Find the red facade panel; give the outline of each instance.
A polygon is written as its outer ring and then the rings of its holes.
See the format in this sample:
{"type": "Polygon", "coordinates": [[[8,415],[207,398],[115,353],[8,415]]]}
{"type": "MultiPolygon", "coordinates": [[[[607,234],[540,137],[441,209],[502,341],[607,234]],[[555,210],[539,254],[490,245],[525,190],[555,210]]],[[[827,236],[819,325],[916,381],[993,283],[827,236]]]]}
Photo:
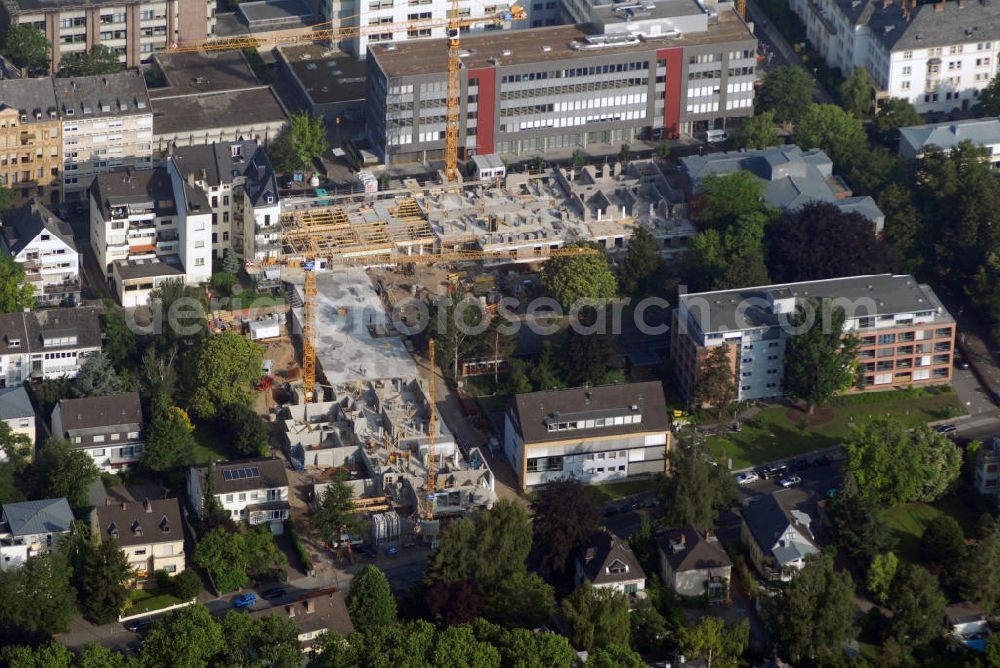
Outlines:
{"type": "Polygon", "coordinates": [[[495,152],[494,139],[495,121],[494,115],[496,80],[496,68],[469,69],[468,74],[468,80],[478,79],[478,109],[476,135],[476,154],[489,154],[495,152]]]}
{"type": "Polygon", "coordinates": [[[675,48],[658,50],[656,54],[657,61],[665,61],[666,65],[664,100],[664,136],[669,139],[679,138],[681,100],[682,96],[683,84],[682,78],[683,72],[683,48],[675,48]]]}

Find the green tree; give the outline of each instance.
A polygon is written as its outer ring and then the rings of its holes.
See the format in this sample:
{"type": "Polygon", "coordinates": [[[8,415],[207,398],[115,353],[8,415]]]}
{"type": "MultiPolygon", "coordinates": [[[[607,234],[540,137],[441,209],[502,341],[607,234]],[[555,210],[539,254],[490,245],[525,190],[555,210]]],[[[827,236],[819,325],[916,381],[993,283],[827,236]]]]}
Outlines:
{"type": "Polygon", "coordinates": [[[298,636],[299,631],[294,620],[280,614],[271,614],[256,619],[242,612],[229,612],[221,621],[221,630],[224,641],[224,647],[217,659],[217,665],[234,666],[267,666],[275,668],[299,668],[302,664],[302,654],[299,648],[298,636]]]}
{"type": "Polygon", "coordinates": [[[1000,533],[995,531],[981,539],[970,551],[959,573],[959,588],[962,599],[974,602],[985,610],[995,610],[1000,601],[1000,533]]]}
{"type": "Polygon", "coordinates": [[[814,318],[810,324],[808,311],[800,310],[791,318],[791,324],[798,331],[789,338],[786,346],[783,388],[788,396],[805,402],[811,415],[817,405],[825,405],[839,392],[849,388],[856,383],[855,358],[859,340],[852,336],[844,336],[845,312],[841,307],[833,307],[828,299],[818,304],[814,301],[810,301],[814,318]]]}
{"type": "Polygon", "coordinates": [[[890,625],[890,633],[901,645],[912,648],[924,645],[942,635],[942,622],[946,600],[939,588],[937,578],[922,567],[907,563],[900,566],[889,592],[888,607],[894,612],[890,625]]]}
{"type": "Polygon", "coordinates": [[[619,279],[622,293],[635,299],[656,293],[657,279],[664,271],[664,262],[659,243],[648,229],[638,225],[627,242],[628,254],[622,263],[619,279]]]}
{"type": "Polygon", "coordinates": [[[202,581],[197,572],[191,569],[186,569],[170,579],[170,587],[175,597],[183,601],[195,598],[203,589],[202,581]]]}
{"type": "Polygon", "coordinates": [[[73,664],[73,655],[66,646],[56,642],[51,642],[33,649],[26,646],[8,646],[0,650],[0,658],[8,668],[70,668],[73,664]]]}
{"type": "Polygon", "coordinates": [[[68,630],[70,622],[77,616],[76,592],[71,583],[71,569],[65,555],[58,550],[49,553],[43,553],[27,558],[17,570],[0,571],[0,618],[24,632],[47,634],[59,633],[68,630]]]}
{"type": "Polygon", "coordinates": [[[521,668],[576,668],[576,656],[565,637],[552,632],[534,631],[523,628],[506,629],[482,619],[477,619],[473,624],[473,630],[477,639],[488,642],[499,650],[504,666],[517,666],[521,668]]]}
{"type": "Polygon", "coordinates": [[[578,148],[573,151],[572,158],[572,162],[573,166],[578,168],[583,167],[586,163],[586,157],[582,149],[578,148]]]}
{"type": "Polygon", "coordinates": [[[103,540],[88,551],[85,561],[85,569],[80,578],[82,584],[81,597],[89,619],[98,624],[106,624],[117,620],[128,600],[128,584],[134,576],[127,557],[116,540],[103,540]]]}
{"type": "Polygon", "coordinates": [[[25,281],[25,273],[22,265],[16,262],[6,254],[0,254],[0,313],[10,313],[17,312],[35,307],[34,290],[33,286],[25,281]]]}
{"type": "Polygon", "coordinates": [[[770,71],[764,79],[760,92],[756,95],[755,104],[757,112],[774,111],[776,122],[783,123],[795,123],[812,101],[814,81],[801,67],[793,64],[779,66],[770,71]]]}
{"type": "Polygon", "coordinates": [[[1000,75],[996,75],[986,87],[981,90],[978,99],[977,111],[979,115],[992,116],[996,116],[1000,115],[1000,75]]]}
{"type": "Polygon", "coordinates": [[[158,337],[158,345],[161,351],[177,350],[186,352],[197,346],[207,335],[206,305],[204,291],[196,286],[187,285],[181,280],[169,280],[163,282],[156,288],[150,292],[150,305],[154,314],[154,323],[159,324],[158,337]]]}
{"type": "Polygon", "coordinates": [[[898,568],[899,562],[894,552],[876,554],[868,569],[867,578],[867,588],[875,597],[877,601],[884,604],[887,600],[890,589],[898,568]]]}
{"type": "Polygon", "coordinates": [[[250,457],[268,455],[268,443],[266,426],[262,418],[250,407],[241,403],[223,405],[217,412],[216,421],[224,433],[229,434],[231,446],[239,455],[250,457]]]}
{"type": "Polygon", "coordinates": [[[500,655],[496,648],[490,644],[476,639],[471,628],[467,625],[448,627],[439,631],[431,655],[432,665],[444,668],[500,668],[501,662],[500,655]]]}
{"type": "Polygon", "coordinates": [[[766,183],[750,171],[741,170],[727,174],[709,174],[698,183],[695,202],[697,220],[705,227],[724,231],[740,219],[766,211],[764,196],[766,183]]]}
{"type": "Polygon", "coordinates": [[[104,647],[95,643],[86,643],[76,659],[76,668],[134,668],[138,662],[130,659],[120,652],[104,647]]]}
{"type": "Polygon", "coordinates": [[[733,502],[738,497],[734,479],[720,467],[707,461],[708,454],[704,446],[697,441],[671,448],[669,454],[670,474],[660,481],[658,494],[661,500],[661,518],[666,526],[677,527],[693,526],[701,531],[712,527],[719,512],[733,502]]]}
{"type": "Polygon", "coordinates": [[[176,394],[177,380],[177,372],[174,362],[176,358],[175,350],[171,349],[167,355],[162,356],[157,354],[156,350],[151,345],[144,353],[141,360],[139,371],[139,386],[142,396],[148,400],[159,397],[168,405],[172,403],[176,394]]]}
{"type": "Polygon", "coordinates": [[[838,546],[853,560],[863,567],[868,567],[878,555],[892,551],[897,545],[895,534],[886,521],[874,498],[861,494],[857,482],[848,471],[839,492],[832,501],[830,507],[830,515],[836,530],[838,546]]]}
{"type": "Polygon", "coordinates": [[[489,317],[482,303],[462,290],[456,290],[449,295],[444,296],[435,302],[431,325],[432,334],[437,348],[437,355],[443,374],[451,380],[457,380],[459,376],[459,360],[466,357],[471,357],[476,349],[480,347],[480,341],[486,336],[489,326],[487,322],[489,317]]]}
{"type": "Polygon", "coordinates": [[[362,632],[394,623],[396,619],[396,602],[384,572],[374,565],[366,565],[353,576],[346,602],[351,619],[355,627],[362,632]]]}
{"type": "Polygon", "coordinates": [[[230,248],[226,248],[223,253],[222,266],[223,271],[235,275],[240,271],[241,266],[238,258],[234,250],[230,248]]]}
{"type": "Polygon", "coordinates": [[[610,300],[616,298],[618,291],[617,281],[609,266],[606,253],[602,252],[595,255],[576,255],[555,257],[548,260],[543,264],[540,274],[540,283],[545,293],[556,300],[567,313],[577,303],[584,300],[610,300]]]}
{"type": "Polygon", "coordinates": [[[526,364],[523,360],[517,359],[511,359],[509,362],[509,369],[502,393],[510,395],[528,393],[533,391],[533,385],[526,368],[526,364]]]}
{"type": "Polygon", "coordinates": [[[922,560],[931,563],[947,564],[963,558],[966,552],[965,534],[958,522],[949,515],[939,515],[928,523],[920,540],[920,552],[922,560]]]}
{"type": "Polygon", "coordinates": [[[339,541],[341,533],[346,533],[354,535],[360,534],[363,526],[363,519],[357,513],[353,503],[353,492],[346,481],[346,474],[340,473],[335,476],[318,501],[315,509],[309,517],[310,530],[314,537],[321,542],[330,542],[339,541]]]}
{"type": "Polygon", "coordinates": [[[561,377],[561,369],[555,358],[556,354],[552,343],[547,341],[543,346],[542,352],[537,359],[531,371],[531,381],[536,391],[554,389],[561,389],[567,386],[561,377]]]}
{"type": "Polygon", "coordinates": [[[532,503],[534,542],[540,554],[542,572],[549,574],[564,574],[574,551],[585,545],[601,524],[601,511],[591,490],[574,478],[550,481],[537,492],[532,503]]]}
{"type": "Polygon", "coordinates": [[[151,471],[161,472],[180,467],[191,465],[194,461],[196,442],[193,435],[194,427],[184,410],[174,405],[160,410],[153,416],[146,434],[146,440],[142,456],[142,464],[151,471]]]}
{"type": "Polygon", "coordinates": [[[89,485],[99,478],[99,472],[92,459],[85,451],[72,448],[67,441],[57,438],[49,438],[39,451],[32,468],[34,498],[54,498],[65,497],[76,512],[89,506],[89,485]]]}
{"type": "Polygon", "coordinates": [[[636,602],[630,614],[630,634],[632,645],[638,652],[653,652],[659,649],[667,629],[667,620],[663,617],[649,598],[642,598],[636,602]]]}
{"type": "Polygon", "coordinates": [[[219,624],[204,606],[196,604],[170,612],[161,620],[154,624],[144,637],[141,650],[141,661],[143,668],[205,668],[210,665],[215,657],[225,650],[227,641],[219,624]]]}
{"type": "Polygon", "coordinates": [[[325,124],[322,117],[312,117],[306,111],[291,115],[289,127],[273,140],[268,150],[268,154],[275,169],[280,172],[286,173],[308,168],[314,158],[322,156],[329,148],[325,124]]]}
{"type": "Polygon", "coordinates": [[[57,76],[63,78],[109,74],[121,71],[124,67],[118,56],[113,50],[102,44],[95,44],[89,51],[69,53],[61,58],[60,67],[57,76]]]}
{"type": "Polygon", "coordinates": [[[228,592],[245,587],[251,582],[247,572],[247,556],[241,532],[228,532],[224,527],[216,527],[202,536],[197,542],[194,553],[194,562],[207,571],[216,589],[221,592],[228,592]]]}
{"type": "Polygon", "coordinates": [[[125,316],[124,311],[111,305],[106,305],[106,309],[101,316],[101,324],[105,337],[102,347],[102,351],[110,360],[118,373],[123,373],[130,369],[134,368],[134,363],[137,359],[136,352],[138,347],[135,334],[128,326],[125,316]]]}
{"type": "Polygon", "coordinates": [[[687,656],[693,655],[704,658],[708,668],[715,666],[719,668],[736,668],[739,658],[749,643],[749,624],[746,620],[727,625],[723,619],[716,617],[702,617],[695,626],[682,629],[680,635],[680,644],[687,656]]]}
{"type": "Polygon", "coordinates": [[[894,417],[884,416],[874,418],[855,427],[843,444],[848,456],[846,468],[857,482],[860,493],[883,505],[892,505],[914,501],[934,501],[946,491],[959,476],[961,463],[961,454],[956,446],[946,437],[922,426],[910,429],[894,417]]]}
{"type": "Polygon", "coordinates": [[[873,122],[873,129],[880,141],[891,148],[895,148],[899,138],[899,128],[922,124],[923,120],[912,104],[904,98],[890,98],[880,102],[878,111],[873,122]]]}
{"type": "Polygon", "coordinates": [[[261,377],[263,356],[261,347],[243,336],[234,332],[224,332],[210,337],[192,353],[191,363],[187,366],[186,373],[190,395],[190,408],[194,414],[203,419],[213,419],[221,406],[232,404],[249,405],[252,398],[252,386],[261,377]]]}
{"type": "Polygon", "coordinates": [[[699,370],[694,399],[695,404],[701,406],[711,405],[718,416],[726,413],[737,397],[736,375],[731,357],[730,348],[726,345],[718,345],[708,354],[699,370]]]}
{"type": "Polygon", "coordinates": [[[11,23],[6,30],[0,43],[0,53],[9,58],[16,66],[26,69],[31,76],[48,74],[49,65],[49,56],[51,45],[45,37],[43,32],[31,25],[11,23]]]}
{"type": "Polygon", "coordinates": [[[578,587],[562,602],[561,609],[565,622],[570,643],[577,649],[591,651],[616,645],[628,647],[630,638],[629,605],[626,595],[610,588],[595,588],[587,581],[578,587]]]}
{"type": "Polygon", "coordinates": [[[69,389],[69,395],[76,398],[85,397],[97,397],[123,393],[130,389],[128,383],[117,372],[111,358],[103,350],[90,355],[79,370],[69,389]]]}
{"type": "Polygon", "coordinates": [[[741,149],[764,149],[782,144],[779,129],[775,123],[775,110],[768,110],[751,117],[744,119],[740,128],[734,132],[734,140],[737,147],[741,149]]]}
{"type": "Polygon", "coordinates": [[[855,68],[847,78],[840,85],[838,91],[839,102],[844,109],[857,118],[862,119],[869,117],[872,111],[875,87],[873,81],[865,68],[855,68]]]}
{"type": "MultiPolygon", "coordinates": [[[[587,385],[595,386],[625,382],[625,377],[621,357],[621,351],[617,337],[610,333],[579,331],[571,327],[565,337],[565,355],[560,376],[568,386],[580,386],[587,385]]],[[[593,327],[598,317],[587,308],[579,314],[578,323],[585,328],[593,327]]]]}
{"type": "Polygon", "coordinates": [[[598,649],[589,655],[586,664],[586,668],[646,668],[649,664],[643,659],[641,655],[626,646],[620,645],[613,645],[598,649]]]}
{"type": "Polygon", "coordinates": [[[853,582],[849,573],[835,570],[832,553],[822,553],[807,557],[805,565],[785,588],[769,602],[767,609],[778,644],[784,656],[796,663],[806,660],[813,664],[836,658],[841,653],[843,644],[854,637],[853,614],[853,582]]]}
{"type": "Polygon", "coordinates": [[[836,165],[842,168],[849,167],[864,153],[866,146],[866,138],[861,121],[837,105],[827,104],[812,104],[807,107],[796,124],[796,142],[802,149],[819,148],[826,152],[836,165]]]}
{"type": "Polygon", "coordinates": [[[985,652],[986,663],[989,668],[1000,668],[1000,634],[993,633],[986,639],[985,652]]]}
{"type": "Polygon", "coordinates": [[[903,183],[892,183],[880,192],[876,200],[879,207],[886,217],[883,233],[883,237],[893,248],[907,270],[918,271],[925,262],[920,240],[922,235],[922,222],[914,200],[913,189],[903,183]]]}

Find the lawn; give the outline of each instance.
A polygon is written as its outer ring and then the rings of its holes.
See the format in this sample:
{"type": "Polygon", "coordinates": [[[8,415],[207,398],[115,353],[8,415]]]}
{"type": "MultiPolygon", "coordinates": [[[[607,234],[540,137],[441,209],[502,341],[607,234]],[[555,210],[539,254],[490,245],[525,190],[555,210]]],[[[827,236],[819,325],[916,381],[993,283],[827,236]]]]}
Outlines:
{"type": "Polygon", "coordinates": [[[130,616],[162,609],[181,602],[181,601],[172,595],[155,590],[140,590],[136,589],[129,592],[129,598],[132,603],[129,608],[125,611],[126,615],[130,616]]]}
{"type": "Polygon", "coordinates": [[[652,491],[656,488],[658,482],[657,478],[634,480],[591,486],[591,489],[600,503],[602,504],[629,496],[640,494],[652,491]]]}
{"type": "Polygon", "coordinates": [[[224,461],[231,458],[230,450],[212,425],[198,421],[195,425],[194,435],[196,443],[194,457],[196,464],[206,464],[210,461],[224,461]]]}
{"type": "Polygon", "coordinates": [[[948,515],[954,518],[961,526],[967,537],[974,535],[976,523],[983,508],[977,498],[972,498],[961,490],[959,493],[950,495],[931,504],[919,502],[898,505],[883,511],[887,523],[893,530],[899,542],[896,552],[901,557],[910,561],[916,561],[919,556],[919,543],[929,523],[939,516],[948,515]]]}
{"type": "Polygon", "coordinates": [[[708,439],[707,446],[722,465],[731,457],[734,470],[840,445],[853,424],[878,415],[892,415],[907,425],[913,426],[962,414],[961,403],[952,391],[934,394],[927,392],[901,390],[886,393],[853,395],[841,398],[836,405],[826,409],[818,409],[819,416],[812,418],[797,409],[780,406],[769,407],[745,423],[741,431],[708,439]]]}

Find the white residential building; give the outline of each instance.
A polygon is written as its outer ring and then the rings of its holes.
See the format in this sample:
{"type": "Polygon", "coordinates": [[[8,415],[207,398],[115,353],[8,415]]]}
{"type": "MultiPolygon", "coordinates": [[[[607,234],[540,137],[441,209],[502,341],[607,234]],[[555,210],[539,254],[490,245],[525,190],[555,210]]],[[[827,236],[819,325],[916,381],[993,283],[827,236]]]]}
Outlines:
{"type": "Polygon", "coordinates": [[[606,528],[593,535],[587,545],[582,548],[576,559],[576,579],[578,583],[589,581],[595,589],[600,588],[610,589],[634,596],[644,590],[646,576],[638,560],[626,541],[616,536],[606,528]]]}
{"type": "Polygon", "coordinates": [[[9,387],[19,385],[31,379],[39,380],[74,377],[89,355],[101,349],[101,332],[98,309],[94,307],[78,307],[74,308],[58,308],[41,311],[0,314],[0,387],[9,387]]]}
{"type": "Polygon", "coordinates": [[[277,459],[248,459],[213,464],[208,467],[190,468],[188,474],[188,497],[195,512],[200,516],[203,511],[206,490],[210,487],[221,508],[237,522],[244,521],[253,526],[267,524],[274,535],[283,533],[285,521],[290,518],[289,489],[288,478],[284,463],[277,459]],[[207,481],[210,471],[212,476],[211,484],[207,481]]]}
{"type": "Polygon", "coordinates": [[[4,212],[0,226],[0,247],[13,259],[24,267],[26,280],[34,286],[36,302],[40,305],[75,305],[80,297],[79,256],[74,242],[71,228],[38,200],[34,199],[23,206],[4,212]]]}
{"type": "Polygon", "coordinates": [[[74,449],[82,450],[91,457],[99,470],[114,473],[130,468],[140,461],[144,445],[142,431],[143,418],[138,393],[132,392],[121,394],[60,400],[52,412],[51,421],[52,435],[66,439],[74,449]]]}
{"type": "Polygon", "coordinates": [[[947,152],[966,141],[986,149],[989,162],[995,168],[1000,167],[1000,117],[971,119],[905,127],[900,128],[899,154],[902,158],[910,160],[920,158],[930,146],[936,146],[947,152]]]}
{"type": "Polygon", "coordinates": [[[99,175],[91,189],[90,204],[90,225],[91,247],[123,307],[147,305],[150,292],[167,280],[179,280],[194,286],[210,279],[212,265],[211,212],[204,194],[184,181],[174,163],[169,160],[166,166],[150,170],[125,169],[99,175]]]}
{"type": "Polygon", "coordinates": [[[123,166],[127,167],[148,168],[152,165],[153,117],[143,75],[137,70],[127,70],[112,74],[52,79],[62,123],[63,159],[63,194],[66,201],[82,201],[95,176],[123,166]]]}
{"type": "Polygon", "coordinates": [[[58,537],[69,533],[74,519],[72,511],[66,498],[48,499],[2,504],[2,528],[0,528],[0,571],[18,567],[29,557],[50,552],[56,544],[58,537]]]}
{"type": "Polygon", "coordinates": [[[742,509],[741,540],[746,547],[752,561],[759,572],[767,579],[787,582],[803,567],[808,556],[820,553],[811,526],[813,521],[807,513],[794,507],[785,490],[757,497],[742,509]]]}
{"type": "Polygon", "coordinates": [[[279,259],[281,252],[280,229],[280,217],[281,211],[275,172],[263,148],[258,148],[249,159],[247,166],[244,171],[242,215],[238,216],[234,230],[234,247],[241,250],[241,257],[252,266],[257,266],[266,259],[279,259]]]}
{"type": "Polygon", "coordinates": [[[997,58],[1000,51],[1000,12],[986,0],[957,0],[917,5],[916,0],[790,0],[789,6],[806,23],[808,39],[831,67],[838,67],[845,76],[855,67],[865,67],[872,76],[881,97],[902,98],[911,101],[920,113],[966,109],[975,104],[979,93],[997,73],[997,58]]]}

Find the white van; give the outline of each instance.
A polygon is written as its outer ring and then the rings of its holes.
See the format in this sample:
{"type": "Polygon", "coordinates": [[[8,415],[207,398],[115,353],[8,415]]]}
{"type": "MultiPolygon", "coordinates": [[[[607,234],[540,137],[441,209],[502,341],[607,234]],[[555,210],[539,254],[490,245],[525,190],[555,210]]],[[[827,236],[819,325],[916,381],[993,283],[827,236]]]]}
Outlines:
{"type": "Polygon", "coordinates": [[[708,143],[720,143],[726,141],[728,137],[727,133],[723,130],[707,130],[705,133],[705,141],[708,143]]]}

